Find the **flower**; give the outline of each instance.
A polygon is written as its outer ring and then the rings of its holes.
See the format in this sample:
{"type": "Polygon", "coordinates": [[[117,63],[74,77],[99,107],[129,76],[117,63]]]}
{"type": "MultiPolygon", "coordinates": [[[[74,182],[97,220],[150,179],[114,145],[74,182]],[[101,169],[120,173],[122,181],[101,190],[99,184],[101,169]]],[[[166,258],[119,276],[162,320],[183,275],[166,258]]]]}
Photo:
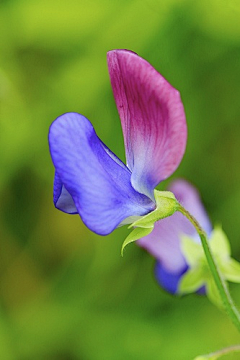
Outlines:
{"type": "Polygon", "coordinates": [[[88,119],[82,115],[75,113],[67,113],[57,118],[52,124],[49,131],[49,144],[52,160],[55,168],[54,191],[54,204],[58,209],[71,214],[79,214],[87,227],[96,233],[102,235],[107,235],[120,225],[131,223],[138,218],[151,212],[156,208],[154,189],[161,181],[169,177],[177,168],[185,151],[187,132],[185,115],[179,92],[170,85],[149,63],[131,51],[123,50],[115,50],[108,52],[107,56],[109,73],[114,96],[122,125],[126,155],[127,166],[99,139],[88,119]]]}
{"type": "MultiPolygon", "coordinates": [[[[195,228],[187,218],[181,212],[176,212],[170,217],[157,222],[151,234],[138,240],[137,244],[145,249],[156,258],[155,276],[160,285],[166,290],[175,294],[178,290],[179,283],[183,275],[188,269],[188,265],[185,257],[182,251],[181,244],[181,237],[184,235],[191,237],[192,241],[199,243],[200,240],[195,228]]],[[[202,204],[198,193],[196,189],[186,181],[181,179],[182,180],[176,180],[168,187],[169,191],[173,192],[178,202],[196,218],[200,225],[206,232],[209,236],[212,230],[211,224],[202,204]]]]}
{"type": "MultiPolygon", "coordinates": [[[[157,222],[152,232],[148,235],[138,240],[137,244],[145,249],[156,258],[155,275],[157,280],[162,287],[169,292],[174,294],[178,293],[180,294],[194,292],[206,293],[210,300],[221,306],[222,303],[207,262],[199,237],[195,228],[187,218],[180,212],[176,212],[170,217],[157,222]]],[[[197,190],[185,180],[176,180],[169,186],[169,190],[173,192],[179,203],[195,217],[201,227],[206,233],[215,261],[223,279],[233,282],[240,283],[240,264],[230,256],[230,244],[225,234],[219,226],[213,228],[211,223],[202,204],[197,190]]]]}

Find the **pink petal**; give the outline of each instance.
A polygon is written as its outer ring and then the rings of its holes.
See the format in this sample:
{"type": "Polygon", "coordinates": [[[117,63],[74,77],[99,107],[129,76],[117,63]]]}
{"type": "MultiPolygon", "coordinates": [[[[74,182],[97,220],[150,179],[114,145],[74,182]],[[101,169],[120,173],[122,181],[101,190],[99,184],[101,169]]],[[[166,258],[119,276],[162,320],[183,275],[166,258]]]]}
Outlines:
{"type": "Polygon", "coordinates": [[[180,235],[185,234],[190,235],[194,234],[194,230],[192,224],[180,213],[175,213],[170,217],[160,220],[156,223],[154,229],[151,234],[148,235],[137,241],[138,245],[146,249],[151,255],[155,257],[158,262],[160,262],[164,269],[171,273],[176,274],[180,271],[186,267],[186,262],[184,257],[181,251],[180,244],[180,235]]]}
{"type": "Polygon", "coordinates": [[[114,96],[120,117],[123,131],[126,153],[127,165],[132,172],[132,185],[136,190],[149,196],[153,197],[153,190],[159,182],[170,176],[178,166],[185,151],[187,132],[185,115],[179,92],[175,89],[146,61],[134,53],[126,50],[113,50],[108,53],[108,67],[114,96]]]}
{"type": "MultiPolygon", "coordinates": [[[[194,216],[200,225],[204,230],[209,237],[212,231],[212,225],[204,207],[201,200],[198,190],[192,185],[184,179],[178,179],[173,181],[168,188],[169,191],[173,192],[177,199],[190,213],[190,214],[194,216]]],[[[199,240],[197,235],[197,239],[199,240]]]]}

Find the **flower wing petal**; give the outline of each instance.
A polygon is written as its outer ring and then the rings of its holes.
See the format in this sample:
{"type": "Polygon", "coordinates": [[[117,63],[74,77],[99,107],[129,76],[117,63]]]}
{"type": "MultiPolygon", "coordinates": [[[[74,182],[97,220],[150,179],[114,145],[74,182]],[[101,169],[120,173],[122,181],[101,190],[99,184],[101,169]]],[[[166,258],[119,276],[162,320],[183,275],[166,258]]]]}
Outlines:
{"type": "Polygon", "coordinates": [[[179,165],[185,150],[187,135],[186,120],[183,105],[180,98],[179,92],[175,89],[146,61],[134,53],[126,50],[113,50],[108,53],[108,67],[114,96],[120,117],[123,131],[126,153],[127,165],[132,172],[132,185],[136,190],[149,196],[153,197],[153,190],[158,183],[171,175],[179,165]]]}
{"type": "Polygon", "coordinates": [[[72,198],[76,208],[84,223],[93,231],[104,236],[112,231],[127,217],[143,215],[152,210],[154,204],[150,199],[134,190],[130,181],[131,174],[127,167],[107,148],[97,136],[89,120],[77,113],[68,113],[61,116],[54,121],[50,128],[49,135],[49,145],[52,158],[57,174],[55,190],[55,204],[58,205],[60,189],[60,181],[66,191],[65,196],[69,194],[72,198]]]}
{"type": "Polygon", "coordinates": [[[57,173],[55,173],[54,182],[53,198],[55,207],[64,212],[71,214],[76,214],[78,213],[76,207],[72,198],[68,191],[66,189],[57,173]]]}

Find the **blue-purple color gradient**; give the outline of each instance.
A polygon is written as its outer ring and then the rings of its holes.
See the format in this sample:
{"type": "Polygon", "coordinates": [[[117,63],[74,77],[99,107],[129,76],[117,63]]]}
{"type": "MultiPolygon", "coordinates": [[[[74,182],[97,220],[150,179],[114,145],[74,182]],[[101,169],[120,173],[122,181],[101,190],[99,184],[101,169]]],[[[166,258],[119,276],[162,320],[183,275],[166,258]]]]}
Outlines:
{"type": "Polygon", "coordinates": [[[155,203],[144,195],[137,192],[131,185],[131,172],[102,142],[97,136],[89,120],[77,113],[67,113],[56,119],[50,127],[49,136],[50,151],[56,172],[54,186],[54,202],[56,207],[63,211],[70,213],[79,213],[84,223],[93,231],[99,234],[103,235],[110,234],[126,217],[144,215],[151,211],[155,208],[155,203]]]}

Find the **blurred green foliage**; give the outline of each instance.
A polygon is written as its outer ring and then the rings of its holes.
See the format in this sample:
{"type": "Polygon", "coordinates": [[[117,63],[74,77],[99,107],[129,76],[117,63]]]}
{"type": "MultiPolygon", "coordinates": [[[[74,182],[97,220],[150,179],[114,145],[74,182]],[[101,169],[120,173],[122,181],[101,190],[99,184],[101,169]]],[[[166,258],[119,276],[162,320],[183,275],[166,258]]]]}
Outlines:
{"type": "MultiPolygon", "coordinates": [[[[198,187],[213,223],[220,221],[232,244],[233,256],[240,261],[239,205],[240,201],[240,120],[240,6],[238,0],[127,0],[118,1],[102,0],[41,0],[1,0],[0,5],[0,150],[1,158],[0,187],[0,295],[1,299],[0,322],[0,360],[57,360],[144,359],[186,360],[231,344],[239,342],[239,335],[226,316],[213,307],[206,298],[193,295],[182,298],[175,298],[161,290],[153,278],[153,259],[141,249],[133,245],[129,246],[123,259],[119,256],[121,245],[128,232],[126,228],[119,229],[109,236],[102,238],[90,232],[82,223],[78,216],[69,216],[56,210],[52,203],[52,185],[54,171],[48,151],[48,127],[57,116],[68,111],[80,112],[90,119],[101,139],[124,160],[124,152],[121,129],[111,90],[106,63],[106,51],[116,48],[131,49],[146,59],[181,92],[187,116],[189,135],[187,150],[182,163],[172,178],[185,177],[198,187]]],[[[231,288],[236,302],[240,305],[240,287],[234,284],[231,288]]],[[[167,182],[158,188],[165,189],[167,182]]]]}

